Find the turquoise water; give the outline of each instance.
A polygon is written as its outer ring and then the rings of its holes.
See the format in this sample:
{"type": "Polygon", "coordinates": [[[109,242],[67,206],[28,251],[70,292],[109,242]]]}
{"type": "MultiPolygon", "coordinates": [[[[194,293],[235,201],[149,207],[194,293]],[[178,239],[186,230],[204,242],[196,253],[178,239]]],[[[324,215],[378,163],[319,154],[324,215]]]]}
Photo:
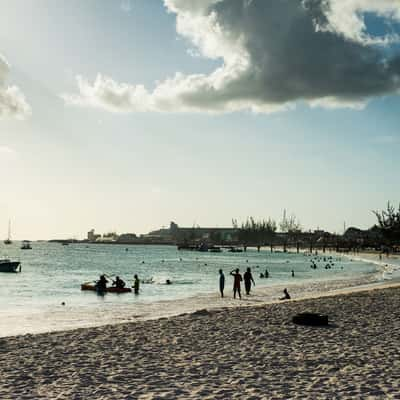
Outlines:
{"type": "Polygon", "coordinates": [[[327,280],[353,278],[361,275],[376,272],[376,266],[359,262],[351,262],[345,258],[333,257],[334,266],[330,269],[324,269],[329,259],[323,260],[323,255],[309,257],[302,254],[259,252],[250,249],[245,253],[207,253],[184,251],[178,251],[172,246],[137,246],[72,244],[68,246],[46,243],[33,243],[33,250],[20,251],[18,244],[7,246],[7,252],[10,257],[20,259],[22,264],[22,274],[0,274],[0,307],[43,305],[68,301],[76,304],[106,302],[124,302],[168,300],[187,297],[216,290],[218,281],[218,270],[223,269],[226,275],[227,289],[231,287],[229,273],[232,269],[239,268],[243,274],[247,266],[251,268],[258,285],[290,284],[316,280],[327,280]],[[96,280],[100,273],[105,273],[111,276],[120,275],[131,287],[134,274],[145,280],[152,278],[155,284],[142,284],[140,296],[114,295],[107,295],[100,299],[94,293],[80,292],[80,283],[96,280]],[[259,279],[259,275],[267,268],[269,272],[270,279],[259,279]],[[312,258],[319,267],[315,270],[310,268],[312,258]],[[173,285],[165,285],[166,279],[170,279],[173,285]],[[291,275],[292,269],[295,273],[295,279],[291,275]]]}
{"type": "Polygon", "coordinates": [[[302,254],[249,250],[245,253],[205,253],[185,251],[179,251],[173,246],[133,246],[88,244],[72,244],[66,247],[56,243],[34,242],[31,250],[20,251],[20,243],[14,243],[10,246],[1,245],[0,256],[20,259],[22,266],[22,274],[0,274],[0,318],[13,317],[13,322],[18,321],[15,316],[25,317],[58,310],[63,301],[74,311],[84,307],[88,313],[107,309],[117,311],[120,305],[131,306],[134,310],[136,305],[149,304],[162,301],[182,299],[218,291],[218,270],[223,269],[226,276],[226,294],[230,296],[232,287],[232,279],[229,275],[230,271],[238,267],[243,274],[247,266],[251,268],[258,288],[264,286],[299,284],[305,287],[314,282],[322,281],[328,283],[337,280],[349,280],[377,273],[376,265],[334,256],[332,269],[324,269],[329,260],[323,260],[323,255],[310,257],[302,254]],[[81,283],[95,280],[102,272],[111,276],[120,275],[131,287],[134,274],[138,274],[141,279],[153,279],[153,284],[142,284],[140,293],[137,297],[132,293],[98,295],[94,292],[81,292],[80,287],[81,283]],[[267,267],[270,279],[259,279],[260,272],[264,272],[267,267]],[[310,269],[311,259],[315,259],[318,269],[310,269]],[[165,285],[166,279],[171,279],[172,285],[165,285]],[[296,273],[294,279],[291,275],[292,270],[296,273]]]}

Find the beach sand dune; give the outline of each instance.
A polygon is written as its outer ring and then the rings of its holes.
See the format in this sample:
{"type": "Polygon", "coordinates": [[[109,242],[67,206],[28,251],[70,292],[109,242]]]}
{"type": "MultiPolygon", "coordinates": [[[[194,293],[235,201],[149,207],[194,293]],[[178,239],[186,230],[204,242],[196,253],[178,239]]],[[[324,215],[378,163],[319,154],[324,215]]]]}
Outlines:
{"type": "Polygon", "coordinates": [[[254,307],[242,307],[198,312],[170,318],[63,332],[12,337],[0,339],[0,399],[303,399],[400,399],[400,289],[390,288],[254,307]],[[291,316],[304,311],[320,312],[329,315],[332,324],[327,327],[306,327],[291,323],[291,316]]]}

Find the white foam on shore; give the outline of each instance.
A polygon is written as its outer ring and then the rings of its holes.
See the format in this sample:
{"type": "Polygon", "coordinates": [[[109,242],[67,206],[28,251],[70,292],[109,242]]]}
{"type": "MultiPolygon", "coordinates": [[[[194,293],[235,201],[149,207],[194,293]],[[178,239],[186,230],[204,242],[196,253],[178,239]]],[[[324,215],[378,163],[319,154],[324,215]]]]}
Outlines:
{"type": "MultiPolygon", "coordinates": [[[[400,261],[396,256],[394,259],[399,261],[399,264],[394,263],[385,261],[382,259],[376,259],[377,255],[373,253],[361,253],[361,256],[356,255],[344,254],[341,255],[351,260],[367,263],[373,264],[379,267],[380,271],[382,274],[382,279],[387,280],[400,279],[400,261]],[[398,276],[396,275],[398,272],[398,276]]],[[[332,253],[335,254],[340,254],[338,253],[332,253]]]]}

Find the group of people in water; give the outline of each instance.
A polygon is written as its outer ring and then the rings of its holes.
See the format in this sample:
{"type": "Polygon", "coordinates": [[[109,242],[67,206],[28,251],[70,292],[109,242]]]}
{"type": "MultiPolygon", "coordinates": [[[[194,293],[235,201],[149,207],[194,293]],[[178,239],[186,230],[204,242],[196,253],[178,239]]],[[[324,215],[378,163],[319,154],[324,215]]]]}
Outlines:
{"type": "MultiPolygon", "coordinates": [[[[247,267],[245,272],[242,277],[239,268],[230,271],[229,275],[233,277],[233,297],[235,300],[237,295],[241,300],[241,284],[243,281],[246,295],[250,295],[251,289],[256,284],[251,271],[251,268],[247,267]]],[[[335,261],[331,255],[326,257],[317,257],[315,261],[312,257],[310,268],[317,269],[317,262],[326,262],[325,269],[330,269],[335,265],[333,261],[335,261]]],[[[102,274],[96,284],[96,288],[98,292],[106,292],[108,281],[105,274],[102,274]]],[[[219,269],[219,289],[221,297],[224,297],[225,283],[225,276],[223,270],[219,269]]],[[[113,281],[112,279],[112,287],[122,289],[126,287],[126,283],[117,275],[113,281]]],[[[134,274],[133,289],[135,294],[139,294],[140,282],[138,275],[134,274]]],[[[283,291],[284,296],[279,299],[282,300],[287,300],[291,298],[286,287],[283,291]]],[[[267,268],[264,273],[260,273],[260,278],[266,279],[271,276],[267,268]]],[[[170,279],[166,279],[165,284],[170,285],[172,284],[170,279]]],[[[291,276],[294,277],[295,273],[293,269],[291,271],[291,276]]],[[[150,282],[143,281],[146,283],[153,283],[152,277],[150,282]]]]}
{"type": "MultiPolygon", "coordinates": [[[[241,300],[241,282],[244,281],[244,284],[246,295],[250,295],[251,288],[256,285],[250,268],[248,267],[242,277],[239,268],[233,270],[229,273],[233,278],[233,297],[235,300],[237,295],[241,300]]],[[[102,293],[106,292],[109,281],[107,278],[106,274],[101,274],[95,285],[97,292],[102,293]]],[[[225,276],[223,270],[219,269],[219,289],[221,297],[224,297],[225,281],[225,276]]],[[[126,287],[126,283],[117,275],[112,281],[111,287],[119,289],[123,289],[126,287]]],[[[134,274],[133,288],[135,294],[139,294],[140,282],[138,275],[134,274]]],[[[290,299],[290,295],[285,287],[284,291],[284,295],[280,300],[290,299]]],[[[265,274],[260,274],[260,278],[269,278],[269,273],[266,268],[265,274]]],[[[172,284],[171,280],[167,279],[165,283],[168,285],[172,284]]],[[[294,272],[292,269],[292,276],[294,276],[294,272]]]]}
{"type": "MultiPolygon", "coordinates": [[[[251,273],[251,269],[247,267],[247,269],[243,276],[240,274],[240,270],[238,268],[231,271],[230,274],[234,278],[233,289],[233,295],[235,299],[237,294],[241,299],[241,282],[244,280],[246,295],[250,294],[252,284],[255,285],[255,282],[251,273]]],[[[219,288],[221,297],[224,297],[225,280],[225,276],[221,268],[219,271],[219,288]]]]}
{"type": "MultiPolygon", "coordinates": [[[[311,258],[311,263],[310,268],[316,270],[318,267],[316,262],[324,262],[325,264],[325,269],[330,269],[334,266],[335,266],[334,260],[332,256],[329,256],[325,257],[317,258],[316,260],[312,259],[311,258]]],[[[340,261],[341,260],[337,258],[336,261],[340,261]]],[[[343,269],[343,266],[340,268],[343,269]]]]}
{"type": "MultiPolygon", "coordinates": [[[[229,273],[233,278],[233,298],[236,299],[236,294],[241,300],[241,282],[244,281],[246,295],[250,295],[251,287],[255,286],[255,282],[251,272],[251,268],[247,268],[245,273],[241,276],[239,268],[236,268],[229,273]]],[[[225,281],[225,276],[221,268],[219,271],[219,288],[220,294],[222,298],[224,297],[225,281]]],[[[284,296],[279,300],[286,300],[291,298],[286,288],[285,287],[284,291],[284,296]]],[[[267,278],[269,275],[267,269],[266,271],[267,278]]],[[[292,271],[292,276],[294,276],[294,271],[292,271]]]]}
{"type": "MultiPolygon", "coordinates": [[[[99,293],[104,293],[107,289],[107,285],[109,282],[105,274],[101,274],[99,278],[95,285],[96,289],[99,293]]],[[[119,276],[115,276],[115,280],[112,280],[112,287],[114,287],[118,289],[124,289],[126,285],[126,284],[119,276]]],[[[135,274],[134,277],[133,287],[134,291],[135,294],[139,294],[139,291],[140,281],[137,274],[135,274]]]]}
{"type": "MultiPolygon", "coordinates": [[[[238,296],[240,300],[242,298],[241,285],[243,281],[246,295],[250,295],[252,289],[255,285],[255,281],[251,272],[251,268],[247,267],[243,275],[240,272],[239,268],[230,271],[229,275],[233,277],[233,296],[234,300],[238,296]]],[[[112,280],[111,287],[122,289],[126,288],[126,283],[117,275],[114,280],[103,273],[95,285],[97,292],[102,293],[106,292],[108,287],[109,282],[108,278],[112,280]]],[[[320,256],[311,253],[304,256],[310,256],[310,268],[314,270],[318,268],[318,264],[322,263],[325,264],[325,269],[330,269],[335,266],[335,261],[341,261],[340,257],[335,259],[331,256],[320,256]]],[[[222,298],[224,297],[225,283],[225,276],[223,270],[219,268],[219,291],[222,298]]],[[[140,282],[138,275],[135,273],[132,288],[135,294],[139,294],[140,282]]],[[[289,300],[291,297],[286,287],[283,291],[283,297],[279,298],[279,300],[289,300]]],[[[270,278],[270,273],[267,268],[265,271],[259,274],[259,278],[264,279],[270,278]]],[[[142,283],[154,283],[153,278],[142,280],[142,283]]],[[[167,285],[171,285],[172,281],[166,278],[165,283],[167,285]]],[[[290,276],[295,277],[295,272],[292,268],[290,276]]],[[[183,261],[181,257],[178,261],[183,261]]],[[[141,264],[145,264],[143,260],[141,264]]],[[[255,268],[259,268],[258,264],[255,268]]],[[[288,263],[291,261],[285,261],[288,263]]],[[[206,262],[204,265],[207,266],[206,262]]]]}

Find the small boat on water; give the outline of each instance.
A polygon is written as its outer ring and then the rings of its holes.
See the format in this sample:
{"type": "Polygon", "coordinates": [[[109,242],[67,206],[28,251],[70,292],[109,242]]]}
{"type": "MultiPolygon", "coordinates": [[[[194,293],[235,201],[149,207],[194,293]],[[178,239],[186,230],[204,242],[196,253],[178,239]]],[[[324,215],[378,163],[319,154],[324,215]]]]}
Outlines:
{"type": "Polygon", "coordinates": [[[14,273],[21,272],[21,263],[18,261],[12,261],[8,259],[0,259],[0,272],[10,273],[14,273]]]}
{"type": "Polygon", "coordinates": [[[243,252],[243,250],[239,248],[235,247],[232,247],[227,251],[235,253],[242,252],[243,252]]]}
{"type": "Polygon", "coordinates": [[[8,245],[12,244],[11,237],[11,223],[9,220],[8,229],[8,235],[7,239],[4,240],[4,244],[7,245],[8,245]]]}
{"type": "MultiPolygon", "coordinates": [[[[130,288],[124,287],[126,288],[119,288],[111,286],[109,287],[107,287],[105,291],[107,293],[125,293],[132,292],[132,289],[130,288]]],[[[81,285],[81,290],[84,291],[97,291],[96,285],[91,283],[85,283],[81,285]]]]}
{"type": "Polygon", "coordinates": [[[27,250],[32,249],[30,242],[31,241],[25,240],[22,242],[21,249],[22,250],[27,250]]]}

